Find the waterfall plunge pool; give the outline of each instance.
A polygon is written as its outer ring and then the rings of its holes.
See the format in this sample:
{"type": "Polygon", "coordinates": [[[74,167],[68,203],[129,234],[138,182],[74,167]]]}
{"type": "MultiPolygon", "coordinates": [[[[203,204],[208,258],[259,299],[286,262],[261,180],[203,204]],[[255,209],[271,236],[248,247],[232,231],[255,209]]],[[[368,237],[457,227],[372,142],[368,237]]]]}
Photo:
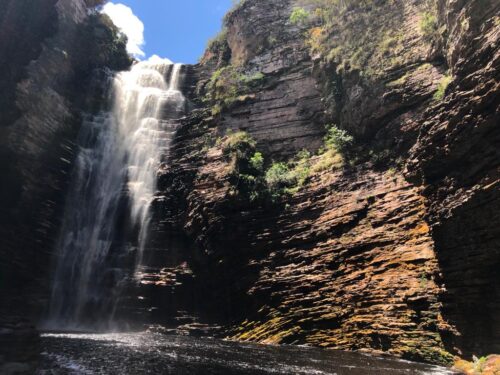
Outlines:
{"type": "Polygon", "coordinates": [[[154,332],[133,333],[79,334],[42,334],[43,351],[41,365],[36,375],[88,375],[92,374],[113,375],[159,374],[166,375],[266,375],[274,374],[293,375],[386,375],[405,374],[409,375],[440,374],[455,374],[445,368],[388,358],[380,358],[363,354],[296,346],[270,346],[213,339],[182,336],[172,336],[154,332]]]}
{"type": "MultiPolygon", "coordinates": [[[[128,280],[141,264],[146,243],[150,218],[150,208],[156,193],[156,172],[168,159],[172,139],[186,109],[186,100],[182,92],[182,66],[157,57],[134,65],[129,72],[122,72],[112,77],[110,96],[111,109],[89,118],[84,124],[78,141],[79,149],[57,248],[58,264],[54,279],[49,316],[46,323],[46,328],[66,330],[76,327],[95,326],[112,327],[128,280]],[[128,258],[129,240],[137,248],[132,267],[128,258]],[[137,238],[130,240],[126,233],[137,233],[137,238]]],[[[284,374],[289,375],[356,374],[452,374],[447,369],[391,359],[374,357],[361,354],[302,347],[268,346],[219,340],[166,335],[150,331],[134,333],[47,333],[42,336],[43,355],[38,375],[94,374],[113,375],[143,374],[208,375],[249,375],[284,374]]]]}

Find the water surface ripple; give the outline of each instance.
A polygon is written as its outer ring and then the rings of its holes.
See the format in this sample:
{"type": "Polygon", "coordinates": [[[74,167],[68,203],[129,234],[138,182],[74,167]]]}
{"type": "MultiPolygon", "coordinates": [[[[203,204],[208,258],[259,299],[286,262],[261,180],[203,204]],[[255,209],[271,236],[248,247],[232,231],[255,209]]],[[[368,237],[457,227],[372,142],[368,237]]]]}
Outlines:
{"type": "Polygon", "coordinates": [[[282,346],[268,346],[246,343],[239,343],[214,339],[206,339],[178,336],[173,336],[149,332],[135,333],[87,334],[43,334],[42,339],[44,349],[42,364],[36,375],[97,374],[109,375],[144,374],[207,375],[266,375],[271,374],[328,375],[384,375],[405,374],[409,375],[438,374],[454,374],[450,371],[443,368],[393,359],[380,358],[361,354],[304,347],[282,346]]]}

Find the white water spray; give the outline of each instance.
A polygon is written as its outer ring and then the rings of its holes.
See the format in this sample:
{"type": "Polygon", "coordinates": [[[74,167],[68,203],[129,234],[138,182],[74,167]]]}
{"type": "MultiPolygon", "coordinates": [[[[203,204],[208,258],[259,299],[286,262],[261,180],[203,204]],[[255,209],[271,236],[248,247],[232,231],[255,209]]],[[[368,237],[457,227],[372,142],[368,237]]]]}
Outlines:
{"type": "Polygon", "coordinates": [[[135,228],[138,232],[135,268],[141,263],[150,221],[150,210],[156,191],[157,171],[169,150],[179,117],[184,113],[185,99],[180,90],[182,64],[172,64],[169,60],[154,57],[149,60],[135,64],[130,71],[120,73],[113,77],[112,90],[113,107],[111,111],[99,115],[84,124],[79,141],[80,148],[70,189],[58,249],[59,260],[54,282],[48,327],[78,329],[97,322],[105,324],[113,317],[120,292],[120,286],[127,277],[127,273],[121,265],[127,256],[125,227],[135,228]]]}

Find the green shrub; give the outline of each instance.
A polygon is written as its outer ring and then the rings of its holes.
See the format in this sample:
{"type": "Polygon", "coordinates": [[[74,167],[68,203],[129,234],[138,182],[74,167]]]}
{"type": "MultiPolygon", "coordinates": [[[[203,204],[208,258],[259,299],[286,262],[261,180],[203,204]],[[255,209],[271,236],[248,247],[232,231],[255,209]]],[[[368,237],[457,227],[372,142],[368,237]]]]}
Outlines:
{"type": "Polygon", "coordinates": [[[227,42],[227,30],[228,29],[224,28],[213,38],[209,39],[208,43],[207,44],[207,48],[209,51],[216,52],[221,46],[227,42]]]}
{"type": "Polygon", "coordinates": [[[310,164],[310,153],[304,150],[298,153],[296,157],[291,161],[287,163],[283,162],[274,162],[266,171],[264,157],[262,153],[256,150],[256,142],[245,131],[238,131],[233,133],[229,133],[217,143],[222,150],[229,164],[228,171],[230,183],[234,186],[233,191],[253,202],[259,199],[269,199],[273,202],[278,201],[284,195],[296,193],[305,183],[309,176],[310,164]]]}
{"type": "Polygon", "coordinates": [[[264,196],[266,191],[266,187],[264,179],[264,158],[262,154],[256,150],[256,142],[249,134],[243,131],[238,131],[229,133],[217,143],[229,163],[228,171],[230,183],[234,186],[233,191],[249,200],[254,201],[264,196]]]}
{"type": "Polygon", "coordinates": [[[272,201],[278,201],[281,197],[287,193],[287,189],[293,186],[294,182],[293,176],[291,175],[290,170],[287,164],[282,162],[274,162],[266,172],[265,179],[267,191],[270,196],[272,201]]]}
{"type": "Polygon", "coordinates": [[[311,154],[306,150],[302,150],[297,154],[293,160],[287,163],[281,162],[273,163],[266,172],[265,179],[267,187],[272,199],[275,200],[284,195],[297,193],[305,184],[310,175],[310,164],[311,154]]]}
{"type": "Polygon", "coordinates": [[[230,164],[231,183],[235,186],[236,191],[252,201],[266,197],[274,202],[280,200],[283,196],[296,194],[307,182],[311,174],[331,169],[341,168],[344,163],[343,153],[347,152],[353,144],[353,138],[345,131],[330,125],[324,139],[325,145],[323,149],[317,157],[312,158],[310,152],[306,150],[299,151],[296,156],[287,162],[273,162],[266,171],[264,157],[261,152],[257,151],[255,140],[242,130],[228,134],[217,142],[230,164]]]}
{"type": "Polygon", "coordinates": [[[265,76],[263,73],[259,72],[245,74],[234,66],[230,65],[215,71],[206,87],[206,94],[205,101],[212,105],[212,113],[215,115],[219,113],[224,109],[230,107],[234,102],[246,100],[248,94],[261,84],[265,76]]]}
{"type": "Polygon", "coordinates": [[[237,176],[238,180],[236,186],[239,193],[247,198],[251,202],[257,201],[262,198],[265,193],[265,187],[260,176],[256,176],[249,174],[240,174],[237,176]]]}
{"type": "Polygon", "coordinates": [[[433,14],[429,12],[426,12],[421,15],[420,26],[421,31],[425,38],[429,40],[433,40],[437,37],[439,32],[438,29],[438,22],[437,17],[433,14]]]}
{"type": "Polygon", "coordinates": [[[437,89],[434,95],[434,99],[437,101],[441,101],[445,96],[446,90],[452,80],[452,76],[444,76],[440,81],[438,85],[437,89]]]}
{"type": "Polygon", "coordinates": [[[328,125],[327,128],[327,133],[324,139],[325,145],[327,149],[331,150],[335,150],[341,153],[347,151],[350,146],[352,146],[354,140],[352,136],[348,134],[345,130],[340,129],[334,125],[328,125]]]}
{"type": "Polygon", "coordinates": [[[258,152],[255,152],[255,153],[250,160],[250,164],[252,168],[260,173],[263,172],[264,164],[264,159],[262,153],[258,152]]]}
{"type": "Polygon", "coordinates": [[[247,133],[243,131],[238,131],[229,133],[222,141],[222,149],[224,154],[228,155],[232,153],[237,153],[241,157],[247,156],[251,152],[255,150],[256,143],[254,139],[247,133]]]}
{"type": "Polygon", "coordinates": [[[293,169],[291,169],[291,176],[294,180],[295,184],[295,188],[291,192],[296,192],[302,188],[306,182],[310,175],[310,162],[311,156],[310,152],[306,150],[303,150],[298,153],[294,159],[291,164],[293,165],[293,169]]]}
{"type": "Polygon", "coordinates": [[[312,173],[317,173],[329,170],[342,168],[344,164],[344,159],[338,151],[332,149],[321,153],[315,163],[312,165],[311,170],[312,173]]]}
{"type": "Polygon", "coordinates": [[[292,184],[292,178],[289,167],[286,163],[280,162],[274,162],[271,166],[266,172],[265,178],[266,182],[271,189],[280,189],[288,187],[292,184]]]}
{"type": "Polygon", "coordinates": [[[289,18],[290,23],[294,24],[295,25],[303,25],[307,23],[310,17],[310,13],[306,10],[304,8],[298,7],[294,7],[292,12],[289,18]]]}
{"type": "Polygon", "coordinates": [[[343,130],[334,125],[327,125],[327,133],[324,138],[324,147],[319,150],[318,156],[315,160],[314,164],[311,165],[311,172],[316,173],[328,170],[343,168],[345,158],[352,150],[354,143],[353,137],[343,130]]]}
{"type": "Polygon", "coordinates": [[[214,104],[220,104],[218,105],[228,104],[237,98],[239,91],[239,83],[241,79],[241,74],[231,66],[226,66],[215,71],[212,75],[207,87],[207,99],[214,104]]]}

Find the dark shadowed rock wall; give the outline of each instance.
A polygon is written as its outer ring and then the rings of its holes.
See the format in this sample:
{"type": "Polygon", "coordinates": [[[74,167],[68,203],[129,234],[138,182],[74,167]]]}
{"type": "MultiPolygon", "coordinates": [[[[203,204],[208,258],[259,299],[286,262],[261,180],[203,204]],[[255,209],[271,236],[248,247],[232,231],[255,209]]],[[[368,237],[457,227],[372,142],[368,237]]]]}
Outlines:
{"type": "Polygon", "coordinates": [[[500,161],[500,99],[499,95],[500,63],[499,39],[500,31],[498,14],[500,6],[497,2],[443,2],[440,5],[442,22],[446,24],[449,34],[443,53],[450,71],[454,78],[446,98],[443,102],[427,110],[418,140],[411,152],[411,159],[407,166],[409,178],[416,178],[424,187],[423,195],[428,199],[427,218],[431,226],[437,252],[441,281],[444,287],[442,298],[443,317],[456,328],[449,341],[450,349],[459,348],[468,354],[500,351],[500,320],[499,316],[500,290],[500,235],[499,228],[500,188],[499,183],[500,161]]]}
{"type": "Polygon", "coordinates": [[[36,320],[47,304],[50,280],[53,245],[57,237],[66,188],[69,180],[79,126],[85,111],[94,111],[104,104],[106,75],[103,69],[125,69],[130,63],[123,41],[118,40],[117,30],[104,19],[91,12],[83,0],[45,1],[5,1],[0,3],[0,86],[2,93],[0,103],[0,170],[3,178],[0,187],[0,321],[2,328],[2,349],[0,362],[7,360],[23,362],[36,358],[36,333],[31,331],[27,322],[36,320]],[[85,56],[77,48],[86,48],[85,56]]]}

